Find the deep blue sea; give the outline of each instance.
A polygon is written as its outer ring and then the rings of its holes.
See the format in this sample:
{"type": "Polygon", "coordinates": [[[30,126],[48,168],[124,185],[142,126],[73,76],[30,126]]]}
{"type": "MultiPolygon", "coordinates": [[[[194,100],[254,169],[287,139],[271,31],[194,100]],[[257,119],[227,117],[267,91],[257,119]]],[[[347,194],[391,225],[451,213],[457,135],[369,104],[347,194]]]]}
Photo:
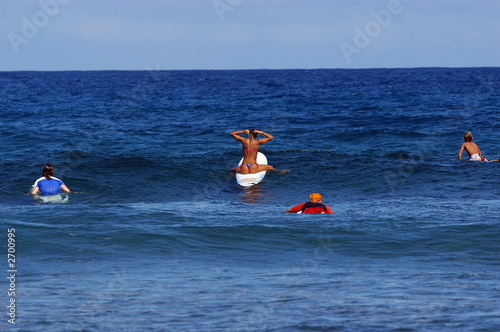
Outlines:
{"type": "Polygon", "coordinates": [[[415,69],[190,71],[0,72],[0,226],[1,331],[500,331],[500,163],[473,162],[457,158],[464,132],[471,131],[483,154],[490,160],[500,159],[500,68],[423,68],[415,69]],[[290,172],[269,172],[261,183],[248,189],[239,187],[230,171],[243,155],[241,145],[229,135],[231,131],[254,128],[270,133],[275,138],[260,148],[274,168],[290,172]],[[46,163],[53,164],[55,173],[73,192],[53,203],[37,203],[28,193],[46,163]],[[300,215],[284,213],[286,209],[308,200],[310,193],[319,192],[334,215],[300,215]],[[15,296],[9,296],[8,232],[15,229],[15,296]],[[15,325],[8,322],[10,300],[15,299],[15,325]]]}

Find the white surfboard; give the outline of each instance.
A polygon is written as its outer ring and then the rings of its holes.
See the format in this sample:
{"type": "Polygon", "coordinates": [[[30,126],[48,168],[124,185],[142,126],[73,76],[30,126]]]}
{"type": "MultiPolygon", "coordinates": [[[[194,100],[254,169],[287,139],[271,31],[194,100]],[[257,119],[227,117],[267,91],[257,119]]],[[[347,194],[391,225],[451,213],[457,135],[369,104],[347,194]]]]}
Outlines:
{"type": "Polygon", "coordinates": [[[55,194],[57,195],[39,196],[38,197],[38,201],[42,203],[61,204],[67,203],[69,198],[67,195],[55,194]]]}
{"type": "MultiPolygon", "coordinates": [[[[238,184],[244,187],[249,187],[253,185],[257,184],[262,181],[266,174],[266,171],[261,171],[261,172],[249,174],[244,174],[236,173],[236,180],[238,184]]],[[[267,159],[266,157],[263,153],[259,152],[258,153],[256,160],[259,165],[267,165],[267,159]]],[[[239,167],[242,163],[244,158],[241,158],[241,159],[238,164],[239,167]]]]}

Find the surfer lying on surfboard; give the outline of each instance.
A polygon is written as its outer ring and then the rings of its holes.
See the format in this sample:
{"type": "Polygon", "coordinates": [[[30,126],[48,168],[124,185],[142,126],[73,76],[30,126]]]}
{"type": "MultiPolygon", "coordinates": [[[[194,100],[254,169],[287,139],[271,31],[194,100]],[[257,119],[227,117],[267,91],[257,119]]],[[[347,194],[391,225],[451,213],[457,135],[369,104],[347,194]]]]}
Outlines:
{"type": "Polygon", "coordinates": [[[333,214],[330,208],[326,205],[322,204],[322,196],[318,193],[312,193],[310,196],[310,202],[305,202],[286,210],[286,213],[294,213],[315,214],[333,214]]]}
{"type": "Polygon", "coordinates": [[[473,142],[472,143],[473,138],[472,134],[470,132],[466,132],[463,137],[464,142],[461,147],[458,155],[458,159],[461,160],[462,154],[464,150],[468,153],[469,156],[471,161],[488,161],[482,154],[478,146],[473,142]]]}
{"type": "Polygon", "coordinates": [[[46,164],[43,169],[43,177],[37,179],[33,186],[32,191],[31,189],[30,194],[35,195],[40,192],[44,195],[56,195],[60,193],[60,190],[69,193],[70,191],[66,185],[58,178],[54,177],[53,172],[53,168],[51,164],[46,164]]]}
{"type": "Polygon", "coordinates": [[[236,140],[242,143],[244,158],[241,166],[236,167],[231,170],[241,174],[250,174],[257,173],[263,171],[274,170],[273,166],[269,165],[259,165],[257,162],[257,157],[259,146],[268,142],[272,140],[273,136],[265,132],[253,129],[249,130],[232,131],[231,134],[236,140]],[[259,133],[265,136],[265,138],[259,139],[255,139],[259,133]],[[248,139],[239,135],[244,133],[248,134],[248,139]]]}

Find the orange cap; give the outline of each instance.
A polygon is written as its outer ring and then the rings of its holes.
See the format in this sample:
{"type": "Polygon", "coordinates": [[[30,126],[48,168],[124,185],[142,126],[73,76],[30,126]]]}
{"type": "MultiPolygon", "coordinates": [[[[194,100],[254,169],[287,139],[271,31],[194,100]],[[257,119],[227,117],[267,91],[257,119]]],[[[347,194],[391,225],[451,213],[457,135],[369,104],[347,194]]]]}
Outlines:
{"type": "Polygon", "coordinates": [[[310,196],[310,201],[312,202],[316,202],[321,201],[322,198],[320,194],[318,193],[312,193],[310,196]]]}

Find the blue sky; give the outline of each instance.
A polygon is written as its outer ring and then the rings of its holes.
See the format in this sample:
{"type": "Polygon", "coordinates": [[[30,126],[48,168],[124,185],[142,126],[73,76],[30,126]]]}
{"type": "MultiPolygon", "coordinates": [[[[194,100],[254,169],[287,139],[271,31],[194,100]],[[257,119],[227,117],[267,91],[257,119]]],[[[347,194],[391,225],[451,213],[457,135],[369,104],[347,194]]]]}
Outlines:
{"type": "Polygon", "coordinates": [[[217,69],[350,68],[413,67],[500,67],[500,0],[236,0],[0,0],[0,70],[74,70],[217,69]]]}

